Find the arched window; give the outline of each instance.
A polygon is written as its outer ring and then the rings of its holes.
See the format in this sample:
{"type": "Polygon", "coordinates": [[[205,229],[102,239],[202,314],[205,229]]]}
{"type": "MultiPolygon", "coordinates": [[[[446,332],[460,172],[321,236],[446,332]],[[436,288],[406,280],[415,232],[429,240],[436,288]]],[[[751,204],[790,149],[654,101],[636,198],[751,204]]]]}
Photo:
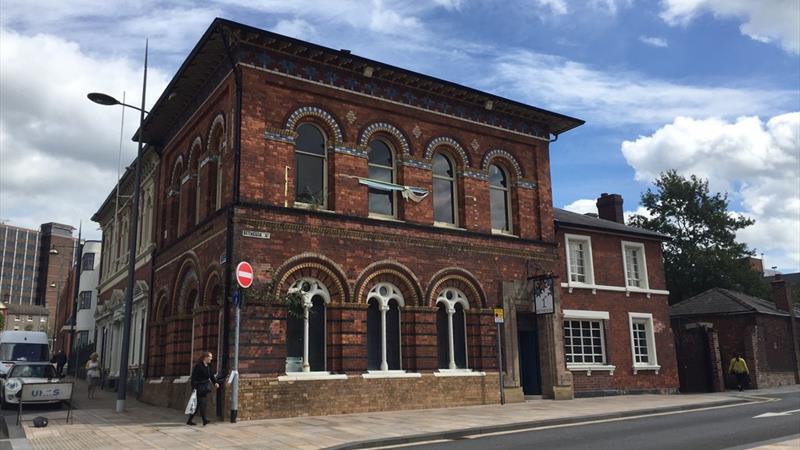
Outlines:
{"type": "Polygon", "coordinates": [[[434,214],[434,222],[457,225],[457,201],[454,166],[449,158],[441,153],[436,153],[433,158],[433,192],[434,214]]]}
{"type": "Polygon", "coordinates": [[[287,361],[286,368],[287,372],[312,372],[325,371],[326,364],[326,304],[330,302],[330,295],[325,285],[313,278],[301,278],[294,282],[289,289],[289,292],[300,292],[303,296],[303,318],[289,316],[287,326],[287,361]]]}
{"type": "Polygon", "coordinates": [[[391,370],[401,370],[400,307],[404,306],[404,301],[400,290],[394,285],[390,283],[378,283],[369,292],[367,296],[368,307],[367,320],[368,369],[384,371],[391,370]]]}
{"type": "Polygon", "coordinates": [[[439,295],[436,301],[438,309],[437,314],[437,337],[439,369],[467,369],[467,356],[465,310],[469,308],[466,297],[460,290],[453,288],[445,288],[439,295]]]}
{"type": "Polygon", "coordinates": [[[505,171],[497,165],[490,165],[489,170],[490,197],[491,219],[491,225],[493,230],[511,231],[511,217],[509,179],[505,171]]]}
{"type": "Polygon", "coordinates": [[[296,202],[317,205],[327,207],[326,195],[327,187],[326,172],[327,174],[326,143],[325,135],[315,126],[309,123],[303,123],[297,127],[298,136],[295,143],[295,182],[296,186],[295,195],[296,202]]]}
{"type": "MultiPolygon", "coordinates": [[[[395,183],[395,172],[393,152],[391,148],[384,141],[376,139],[370,142],[369,158],[368,161],[370,179],[381,181],[388,183],[395,183]]],[[[396,193],[392,190],[381,190],[370,188],[368,196],[369,206],[369,212],[371,213],[389,216],[395,216],[396,193]]]]}

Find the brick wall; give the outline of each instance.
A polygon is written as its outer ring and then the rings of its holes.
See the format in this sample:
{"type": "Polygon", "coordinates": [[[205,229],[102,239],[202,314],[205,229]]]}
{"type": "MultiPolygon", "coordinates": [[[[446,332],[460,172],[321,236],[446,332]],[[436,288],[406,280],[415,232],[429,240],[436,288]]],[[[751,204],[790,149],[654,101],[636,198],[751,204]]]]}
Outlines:
{"type": "MultiPolygon", "coordinates": [[[[437,377],[429,373],[416,378],[365,379],[359,376],[353,376],[343,380],[281,381],[274,377],[245,377],[240,380],[238,419],[251,420],[303,416],[311,416],[386,411],[494,404],[499,403],[498,374],[494,372],[481,376],[459,377],[437,377]]],[[[148,403],[180,410],[184,410],[191,391],[189,383],[172,383],[172,379],[165,379],[161,383],[146,383],[142,400],[148,403]]],[[[213,416],[216,406],[216,396],[212,394],[209,398],[208,414],[213,416]]],[[[230,408],[230,396],[228,392],[224,412],[226,417],[230,408]]]]}

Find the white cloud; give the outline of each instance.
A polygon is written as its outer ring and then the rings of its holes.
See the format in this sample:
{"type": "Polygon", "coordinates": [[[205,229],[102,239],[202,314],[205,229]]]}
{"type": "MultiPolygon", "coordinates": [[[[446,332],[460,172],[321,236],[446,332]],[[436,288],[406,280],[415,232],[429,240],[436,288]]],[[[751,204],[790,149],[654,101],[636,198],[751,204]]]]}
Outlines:
{"type": "Polygon", "coordinates": [[[794,0],[662,0],[663,9],[660,16],[667,24],[687,26],[696,18],[706,13],[710,13],[721,19],[737,19],[741,21],[740,32],[752,39],[762,42],[778,42],[787,52],[796,54],[800,53],[800,3],[794,0]]]}
{"type": "Polygon", "coordinates": [[[796,105],[797,93],[793,91],[772,90],[750,86],[698,85],[678,83],[649,77],[639,73],[621,70],[605,71],[565,58],[526,51],[508,51],[497,56],[494,72],[479,82],[485,89],[535,105],[544,105],[549,109],[575,115],[594,124],[615,127],[633,124],[659,126],[679,116],[708,117],[733,117],[750,114],[768,114],[778,110],[785,110],[796,105]]]}
{"type": "Polygon", "coordinates": [[[658,37],[645,36],[643,35],[638,38],[643,43],[655,47],[665,48],[668,47],[668,43],[666,39],[658,37]]]}
{"type": "MultiPolygon", "coordinates": [[[[47,35],[26,36],[3,29],[0,33],[0,144],[0,217],[19,225],[32,226],[52,220],[73,224],[79,219],[88,220],[114,185],[117,171],[121,109],[92,104],[86,97],[87,92],[100,91],[121,98],[123,91],[128,91],[128,103],[138,104],[142,76],[140,64],[123,58],[98,58],[86,55],[77,44],[47,35]]],[[[130,139],[137,127],[137,116],[128,112],[125,129],[123,165],[134,159],[136,146],[130,139]]],[[[150,105],[166,84],[166,76],[156,69],[148,73],[150,105]]]]}
{"type": "Polygon", "coordinates": [[[602,10],[612,15],[616,15],[620,8],[626,8],[631,6],[634,0],[589,0],[589,5],[596,9],[602,10]]]}
{"type": "Polygon", "coordinates": [[[597,214],[596,200],[592,199],[579,199],[563,207],[565,210],[581,214],[592,213],[597,214]]]}
{"type": "Polygon", "coordinates": [[[567,4],[565,0],[535,0],[535,3],[539,6],[548,10],[549,13],[553,15],[564,15],[568,13],[568,9],[567,4]]]}
{"type": "Polygon", "coordinates": [[[316,29],[313,25],[306,21],[301,19],[294,19],[290,20],[280,20],[271,30],[273,32],[304,40],[309,40],[313,38],[317,35],[316,29]]]}
{"type": "Polygon", "coordinates": [[[732,200],[741,204],[742,209],[739,213],[755,219],[756,225],[741,231],[737,237],[766,254],[771,264],[795,271],[800,270],[800,160],[800,111],[772,117],[765,123],[757,117],[742,117],[732,122],[714,118],[702,120],[679,117],[653,134],[622,143],[622,152],[628,163],[635,169],[636,179],[650,181],[663,171],[673,169],[684,175],[694,174],[708,179],[712,191],[730,192],[732,200]]]}

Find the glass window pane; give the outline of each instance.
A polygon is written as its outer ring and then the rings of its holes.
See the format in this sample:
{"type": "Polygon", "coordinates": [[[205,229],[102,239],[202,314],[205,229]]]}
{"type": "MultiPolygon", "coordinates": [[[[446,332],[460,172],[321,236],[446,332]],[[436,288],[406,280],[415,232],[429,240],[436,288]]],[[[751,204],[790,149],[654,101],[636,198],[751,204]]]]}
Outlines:
{"type": "Polygon", "coordinates": [[[368,160],[370,164],[374,164],[391,167],[393,166],[392,159],[392,153],[387,144],[379,140],[374,140],[370,142],[370,148],[368,160]]]}
{"type": "Polygon", "coordinates": [[[509,230],[508,217],[507,191],[494,188],[490,188],[490,195],[491,217],[491,225],[493,229],[504,230],[509,230]]]}
{"type": "Polygon", "coordinates": [[[323,186],[324,168],[324,158],[301,154],[296,154],[296,201],[307,203],[324,204],[324,190],[323,186]]]}
{"type": "Polygon", "coordinates": [[[495,165],[491,165],[489,171],[489,178],[491,186],[506,188],[508,187],[507,180],[505,173],[499,167],[495,165]]]}
{"type": "Polygon", "coordinates": [[[392,192],[373,189],[369,189],[368,199],[369,205],[369,211],[372,213],[387,215],[393,215],[393,204],[394,196],[392,192]]]}
{"type": "Polygon", "coordinates": [[[369,166],[369,178],[376,180],[383,181],[391,183],[394,182],[393,177],[392,170],[386,168],[373,166],[369,166]]]}
{"type": "Polygon", "coordinates": [[[433,158],[433,171],[434,175],[444,176],[451,178],[454,176],[452,166],[447,158],[441,154],[435,154],[433,158]]]}
{"type": "Polygon", "coordinates": [[[440,222],[450,223],[454,224],[453,196],[452,181],[437,179],[433,179],[434,209],[434,220],[440,222]]]}
{"type": "Polygon", "coordinates": [[[319,129],[312,125],[306,123],[300,125],[297,129],[298,136],[296,139],[296,149],[303,152],[321,155],[325,155],[325,140],[324,136],[319,129]]]}

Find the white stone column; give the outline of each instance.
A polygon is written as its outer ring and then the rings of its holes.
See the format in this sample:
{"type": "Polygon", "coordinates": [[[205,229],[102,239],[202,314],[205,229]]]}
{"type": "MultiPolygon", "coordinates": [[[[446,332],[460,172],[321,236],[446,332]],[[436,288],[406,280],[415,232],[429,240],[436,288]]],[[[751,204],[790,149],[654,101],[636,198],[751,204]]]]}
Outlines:
{"type": "Polygon", "coordinates": [[[389,308],[388,304],[380,304],[379,308],[381,315],[381,364],[380,369],[384,371],[388,370],[387,355],[387,347],[386,324],[386,314],[389,308]]]}
{"type": "Polygon", "coordinates": [[[304,312],[304,326],[303,349],[303,372],[310,372],[309,357],[309,311],[311,306],[310,301],[304,300],[303,308],[304,312]]]}
{"type": "Polygon", "coordinates": [[[449,304],[447,305],[448,325],[449,349],[449,369],[456,369],[456,364],[454,358],[454,346],[453,323],[453,316],[455,312],[454,307],[449,304]]]}

